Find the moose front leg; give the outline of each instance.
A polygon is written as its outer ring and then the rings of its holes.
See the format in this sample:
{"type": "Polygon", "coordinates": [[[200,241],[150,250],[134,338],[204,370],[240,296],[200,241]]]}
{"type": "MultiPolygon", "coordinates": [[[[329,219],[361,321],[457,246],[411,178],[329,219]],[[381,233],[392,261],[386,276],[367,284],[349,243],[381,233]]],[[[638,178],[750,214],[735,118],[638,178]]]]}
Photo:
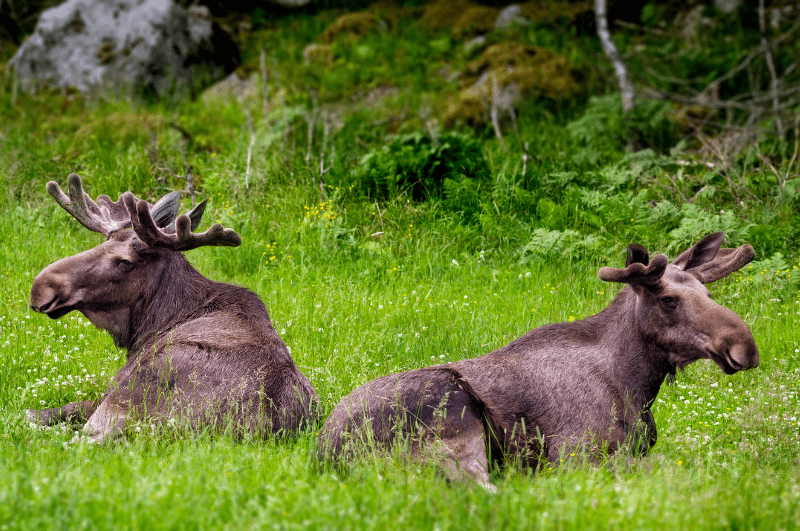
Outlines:
{"type": "Polygon", "coordinates": [[[105,399],[94,412],[87,421],[82,430],[84,435],[89,437],[92,442],[103,442],[114,438],[123,434],[127,424],[127,412],[116,404],[112,396],[105,399]]]}
{"type": "Polygon", "coordinates": [[[25,410],[25,416],[27,421],[43,426],[53,426],[61,423],[76,424],[84,424],[97,408],[100,402],[98,399],[94,401],[84,401],[71,403],[61,407],[39,410],[29,409],[25,410]]]}
{"type": "Polygon", "coordinates": [[[487,442],[483,424],[480,418],[471,411],[461,420],[458,432],[441,439],[445,452],[442,464],[447,471],[447,475],[450,480],[460,482],[466,479],[471,478],[490,492],[495,492],[496,488],[491,482],[488,474],[489,466],[487,455],[487,442]]]}

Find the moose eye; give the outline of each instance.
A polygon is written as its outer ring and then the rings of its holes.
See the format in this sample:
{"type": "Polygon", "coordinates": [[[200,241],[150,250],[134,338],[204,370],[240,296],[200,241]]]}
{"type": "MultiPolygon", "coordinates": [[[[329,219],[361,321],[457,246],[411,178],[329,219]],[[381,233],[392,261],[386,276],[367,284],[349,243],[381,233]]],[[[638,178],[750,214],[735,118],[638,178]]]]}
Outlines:
{"type": "Polygon", "coordinates": [[[117,264],[118,269],[124,272],[126,272],[132,269],[133,265],[133,263],[127,260],[123,259],[121,259],[117,264]]]}
{"type": "Polygon", "coordinates": [[[677,307],[678,303],[677,299],[673,297],[665,296],[660,299],[661,304],[668,310],[673,310],[677,307]]]}

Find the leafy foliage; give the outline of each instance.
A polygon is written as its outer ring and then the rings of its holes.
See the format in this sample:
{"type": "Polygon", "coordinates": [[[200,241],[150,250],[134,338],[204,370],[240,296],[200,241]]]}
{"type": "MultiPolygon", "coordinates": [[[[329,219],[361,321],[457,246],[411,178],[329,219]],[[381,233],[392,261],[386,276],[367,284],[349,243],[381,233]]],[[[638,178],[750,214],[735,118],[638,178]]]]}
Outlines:
{"type": "Polygon", "coordinates": [[[384,199],[405,193],[415,201],[445,197],[445,204],[454,209],[464,208],[474,213],[480,184],[487,182],[489,175],[489,167],[483,155],[480,142],[469,136],[454,132],[446,132],[434,138],[420,131],[395,137],[385,145],[366,154],[360,161],[361,180],[365,191],[372,197],[384,199]]]}

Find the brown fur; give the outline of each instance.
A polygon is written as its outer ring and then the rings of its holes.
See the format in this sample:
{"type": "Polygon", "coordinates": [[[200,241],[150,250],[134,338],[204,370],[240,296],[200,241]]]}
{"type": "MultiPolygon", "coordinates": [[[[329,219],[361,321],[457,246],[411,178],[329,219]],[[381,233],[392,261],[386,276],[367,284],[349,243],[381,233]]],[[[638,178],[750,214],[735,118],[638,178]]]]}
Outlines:
{"type": "Polygon", "coordinates": [[[722,233],[708,236],[669,266],[664,255],[655,256],[651,264],[647,250],[631,244],[625,270],[602,268],[601,278],[630,284],[602,312],[577,322],[543,325],[490,354],[440,366],[387,376],[359,387],[341,401],[332,412],[318,438],[320,457],[340,458],[353,452],[345,443],[367,425],[374,445],[386,447],[393,443],[396,432],[421,433],[428,439],[440,438],[445,444],[447,458],[482,484],[488,484],[486,458],[479,464],[471,454],[459,454],[456,443],[470,450],[481,444],[495,461],[519,460],[523,465],[535,468],[541,460],[557,464],[566,454],[585,450],[595,457],[630,443],[636,453],[645,453],[656,441],[656,429],[650,408],[666,376],[700,358],[713,359],[727,374],[759,365],[758,351],[748,326],[734,312],[713,302],[701,281],[715,281],[752,260],[752,248],[745,246],[736,253],[720,248],[722,233]],[[467,409],[481,418],[483,432],[475,434],[470,419],[462,423],[460,414],[467,409]],[[433,424],[428,416],[410,413],[419,411],[429,413],[437,408],[444,411],[445,423],[433,424]],[[395,420],[407,416],[416,420],[398,427],[395,420]]]}

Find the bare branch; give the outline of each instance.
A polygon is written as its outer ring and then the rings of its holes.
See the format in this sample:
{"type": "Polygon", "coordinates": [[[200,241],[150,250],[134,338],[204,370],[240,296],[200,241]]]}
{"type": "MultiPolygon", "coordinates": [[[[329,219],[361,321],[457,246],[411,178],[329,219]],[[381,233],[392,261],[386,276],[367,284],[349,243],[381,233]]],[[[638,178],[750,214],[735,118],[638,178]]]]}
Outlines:
{"type": "Polygon", "coordinates": [[[491,120],[495,134],[501,147],[505,153],[508,153],[508,149],[504,141],[499,123],[498,98],[498,91],[499,93],[498,82],[493,71],[490,76],[492,85],[491,102],[491,120]]]}
{"type": "Polygon", "coordinates": [[[623,105],[623,110],[626,114],[635,107],[635,90],[633,85],[626,65],[611,37],[608,25],[606,0],[595,0],[595,14],[597,29],[597,34],[606,55],[613,65],[618,79],[623,105]]]}
{"type": "Polygon", "coordinates": [[[188,165],[186,170],[186,174],[185,178],[186,182],[186,188],[189,195],[191,199],[192,207],[196,207],[196,192],[193,181],[193,165],[188,165]]]}
{"type": "Polygon", "coordinates": [[[324,180],[323,178],[326,173],[332,168],[333,160],[331,161],[331,165],[327,168],[324,167],[325,154],[327,147],[328,138],[330,131],[331,122],[329,113],[325,112],[323,118],[323,138],[320,159],[320,166],[319,185],[320,191],[323,197],[326,196],[324,180]]]}
{"type": "Polygon", "coordinates": [[[266,51],[261,47],[259,57],[259,64],[261,76],[261,87],[263,108],[263,112],[265,117],[269,114],[270,105],[268,95],[268,71],[266,65],[266,51]]]}
{"type": "Polygon", "coordinates": [[[759,18],[759,29],[761,40],[761,47],[763,48],[765,58],[771,78],[771,86],[772,100],[778,134],[780,138],[784,138],[784,129],[779,110],[779,106],[780,102],[778,94],[779,90],[779,81],[777,73],[771,48],[767,39],[766,34],[765,9],[764,0],[759,0],[758,16],[759,18]]]}
{"type": "Polygon", "coordinates": [[[249,181],[251,164],[252,152],[256,137],[253,129],[252,114],[248,112],[247,122],[247,126],[250,133],[250,140],[247,153],[246,167],[245,180],[245,190],[249,192],[249,181]]]}
{"type": "Polygon", "coordinates": [[[523,165],[521,178],[524,183],[525,174],[526,176],[527,165],[530,158],[529,149],[529,143],[524,141],[523,146],[524,153],[523,156],[523,165]]]}
{"type": "Polygon", "coordinates": [[[312,153],[312,149],[314,129],[316,122],[318,111],[317,99],[313,91],[309,90],[309,94],[312,101],[312,107],[311,111],[305,111],[305,117],[307,124],[307,151],[305,159],[306,167],[310,169],[310,164],[312,153]]]}

